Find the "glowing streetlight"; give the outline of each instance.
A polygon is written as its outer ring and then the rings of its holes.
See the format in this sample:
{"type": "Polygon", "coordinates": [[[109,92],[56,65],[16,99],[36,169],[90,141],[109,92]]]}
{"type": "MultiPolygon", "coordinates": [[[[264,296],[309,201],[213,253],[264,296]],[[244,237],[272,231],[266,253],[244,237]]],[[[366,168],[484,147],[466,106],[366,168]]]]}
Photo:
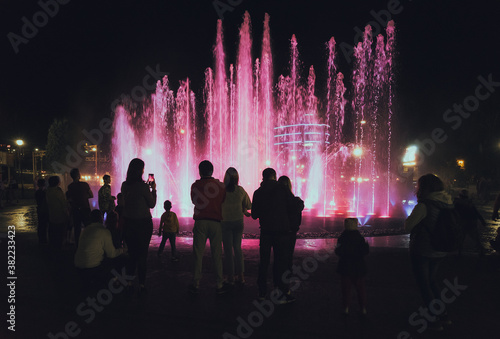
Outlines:
{"type": "MultiPolygon", "coordinates": [[[[24,189],[23,174],[22,170],[21,163],[22,150],[21,149],[19,153],[18,151],[18,163],[19,167],[18,167],[20,175],[21,183],[21,198],[24,199],[24,189]]],[[[24,145],[24,141],[21,139],[19,139],[15,141],[18,146],[21,147],[24,145]]]]}

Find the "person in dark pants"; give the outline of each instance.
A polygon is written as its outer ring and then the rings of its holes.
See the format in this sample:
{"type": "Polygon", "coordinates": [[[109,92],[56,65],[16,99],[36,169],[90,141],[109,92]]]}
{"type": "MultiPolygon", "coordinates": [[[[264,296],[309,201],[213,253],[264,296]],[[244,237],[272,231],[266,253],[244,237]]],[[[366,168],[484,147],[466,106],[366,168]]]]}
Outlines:
{"type": "MultiPolygon", "coordinates": [[[[301,224],[302,218],[302,212],[304,208],[304,201],[299,197],[294,197],[296,204],[297,209],[288,211],[290,220],[290,224],[291,232],[290,236],[289,259],[288,268],[291,272],[293,263],[293,256],[297,237],[297,233],[301,224]]],[[[286,187],[291,193],[292,191],[291,181],[288,176],[281,176],[278,180],[278,182],[286,187]]]]}
{"type": "MultiPolygon", "coordinates": [[[[81,177],[79,169],[75,168],[70,171],[70,175],[74,182],[68,185],[67,197],[71,207],[71,213],[73,222],[75,243],[77,247],[82,227],[88,225],[90,221],[90,205],[88,199],[93,198],[93,194],[88,183],[79,181],[81,177]]],[[[71,227],[68,230],[67,240],[69,240],[71,233],[71,227]]]]}
{"type": "MultiPolygon", "coordinates": [[[[441,290],[437,281],[437,275],[440,264],[447,253],[436,251],[431,247],[430,240],[430,235],[436,224],[441,209],[452,209],[454,208],[451,198],[444,190],[444,184],[438,177],[432,174],[427,174],[420,177],[417,182],[417,189],[416,194],[418,202],[405,222],[405,230],[410,233],[410,244],[409,246],[412,269],[425,307],[429,309],[431,302],[435,299],[440,299],[441,290]]],[[[443,310],[438,314],[434,314],[429,310],[431,315],[428,327],[433,330],[439,331],[443,330],[443,324],[450,324],[451,322],[448,317],[447,311],[443,310]]]]}
{"type": "Polygon", "coordinates": [[[477,210],[468,195],[468,190],[461,190],[457,198],[455,198],[453,202],[456,209],[461,219],[461,223],[463,227],[464,235],[462,240],[459,246],[459,256],[461,255],[463,248],[465,240],[465,236],[468,235],[473,240],[477,250],[479,251],[480,255],[484,255],[485,250],[481,242],[480,237],[478,226],[478,220],[484,228],[486,226],[486,222],[482,216],[477,210]]]}
{"type": "MultiPolygon", "coordinates": [[[[139,293],[146,293],[145,283],[147,268],[147,258],[149,245],[153,231],[152,215],[150,209],[154,208],[157,200],[156,183],[154,180],[148,184],[143,181],[142,176],[144,172],[144,162],[140,159],[136,158],[131,160],[128,168],[126,181],[122,183],[121,190],[124,201],[123,213],[124,219],[124,238],[129,250],[129,261],[126,268],[127,276],[134,276],[136,269],[138,274],[139,289],[139,293]]],[[[129,281],[129,292],[132,292],[132,281],[129,281]]]]}
{"type": "Polygon", "coordinates": [[[341,277],[342,301],[342,309],[341,313],[344,315],[349,315],[349,305],[351,298],[351,287],[354,286],[357,292],[359,306],[362,315],[366,315],[366,304],[367,302],[365,284],[366,266],[364,258],[369,252],[369,245],[357,229],[358,223],[357,218],[345,218],[344,223],[345,229],[340,236],[335,249],[335,253],[339,256],[339,260],[337,268],[337,272],[341,277]]]}
{"type": "Polygon", "coordinates": [[[293,195],[284,185],[279,184],[276,180],[276,173],[274,169],[270,168],[266,168],[263,172],[263,179],[261,185],[253,194],[251,214],[253,219],[259,219],[260,229],[260,258],[258,278],[259,299],[265,299],[267,292],[267,274],[270,261],[271,248],[274,252],[273,275],[274,284],[278,289],[279,295],[277,299],[280,304],[290,303],[296,300],[290,293],[288,283],[284,280],[284,275],[288,267],[290,242],[292,230],[291,230],[288,211],[297,210],[298,207],[293,195]]]}
{"type": "Polygon", "coordinates": [[[48,207],[46,197],[46,183],[45,179],[38,179],[37,184],[38,188],[35,194],[35,198],[37,205],[37,215],[38,223],[37,232],[39,243],[43,244],[47,243],[47,233],[49,218],[48,211],[48,207]]]}
{"type": "Polygon", "coordinates": [[[52,249],[57,251],[62,249],[64,235],[69,219],[67,201],[65,195],[60,187],[60,178],[57,176],[53,176],[48,179],[49,186],[46,193],[46,198],[48,209],[49,222],[48,235],[49,244],[52,249]]]}

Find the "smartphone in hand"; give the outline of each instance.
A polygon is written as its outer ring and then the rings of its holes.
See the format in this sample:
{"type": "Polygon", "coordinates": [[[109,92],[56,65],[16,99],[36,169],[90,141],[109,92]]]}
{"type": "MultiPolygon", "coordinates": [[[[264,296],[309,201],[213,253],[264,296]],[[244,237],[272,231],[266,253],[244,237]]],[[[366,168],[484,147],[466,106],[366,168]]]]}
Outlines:
{"type": "Polygon", "coordinates": [[[154,174],[153,173],[149,173],[148,178],[148,179],[147,183],[150,184],[155,181],[154,176],[154,174]]]}

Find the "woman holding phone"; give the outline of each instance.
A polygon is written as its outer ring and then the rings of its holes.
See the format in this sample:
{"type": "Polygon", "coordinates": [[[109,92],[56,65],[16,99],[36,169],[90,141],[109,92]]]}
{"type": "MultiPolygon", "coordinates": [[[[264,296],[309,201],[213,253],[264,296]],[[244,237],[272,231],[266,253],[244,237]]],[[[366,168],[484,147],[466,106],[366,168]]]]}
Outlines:
{"type": "MultiPolygon", "coordinates": [[[[129,262],[127,263],[126,270],[128,276],[134,276],[137,268],[138,281],[139,283],[139,293],[145,293],[145,282],[147,267],[147,258],[149,245],[153,230],[152,216],[150,209],[155,207],[157,198],[156,191],[156,184],[153,177],[148,178],[149,183],[144,182],[142,178],[145,164],[141,159],[136,158],[131,160],[128,168],[126,181],[122,182],[121,191],[123,195],[124,205],[123,211],[124,219],[124,238],[128,247],[129,257],[129,262]]],[[[132,292],[132,282],[129,280],[129,292],[132,292]]]]}

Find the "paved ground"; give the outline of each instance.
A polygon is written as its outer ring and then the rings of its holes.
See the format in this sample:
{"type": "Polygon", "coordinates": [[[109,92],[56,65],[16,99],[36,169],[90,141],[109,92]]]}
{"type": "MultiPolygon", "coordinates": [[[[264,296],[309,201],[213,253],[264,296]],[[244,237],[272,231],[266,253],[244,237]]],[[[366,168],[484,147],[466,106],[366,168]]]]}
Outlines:
{"type": "MultiPolygon", "coordinates": [[[[9,207],[0,211],[0,247],[3,269],[1,288],[1,338],[198,338],[500,338],[498,332],[500,265],[497,254],[491,254],[482,259],[470,251],[460,259],[451,254],[444,262],[441,280],[456,286],[446,291],[453,324],[440,333],[421,331],[427,322],[418,314],[420,302],[409,266],[407,251],[407,236],[389,236],[370,238],[371,252],[367,258],[369,273],[367,279],[369,314],[367,319],[360,318],[353,299],[354,312],[348,317],[339,316],[340,294],[339,278],[335,273],[337,257],[331,254],[337,239],[300,239],[296,250],[297,280],[294,284],[297,303],[278,306],[269,301],[259,303],[256,299],[256,282],[258,262],[258,239],[245,239],[243,245],[245,257],[247,284],[226,295],[216,297],[208,246],[203,266],[204,275],[200,294],[194,297],[186,292],[191,276],[191,238],[179,238],[177,243],[182,259],[177,263],[170,262],[168,243],[166,254],[159,260],[156,255],[160,238],[153,236],[148,260],[147,295],[126,296],[119,286],[96,292],[95,298],[85,299],[78,292],[78,278],[72,264],[74,248],[69,247],[54,258],[45,246],[38,244],[34,226],[35,214],[30,201],[24,201],[21,206],[9,207]],[[15,290],[7,286],[11,281],[6,268],[8,258],[7,228],[10,224],[15,226],[15,290]],[[15,306],[15,333],[7,329],[10,325],[5,318],[11,306],[15,306]],[[15,298],[15,303],[9,303],[9,295],[15,298]]],[[[499,224],[491,222],[484,232],[485,239],[491,238],[499,224]]]]}

